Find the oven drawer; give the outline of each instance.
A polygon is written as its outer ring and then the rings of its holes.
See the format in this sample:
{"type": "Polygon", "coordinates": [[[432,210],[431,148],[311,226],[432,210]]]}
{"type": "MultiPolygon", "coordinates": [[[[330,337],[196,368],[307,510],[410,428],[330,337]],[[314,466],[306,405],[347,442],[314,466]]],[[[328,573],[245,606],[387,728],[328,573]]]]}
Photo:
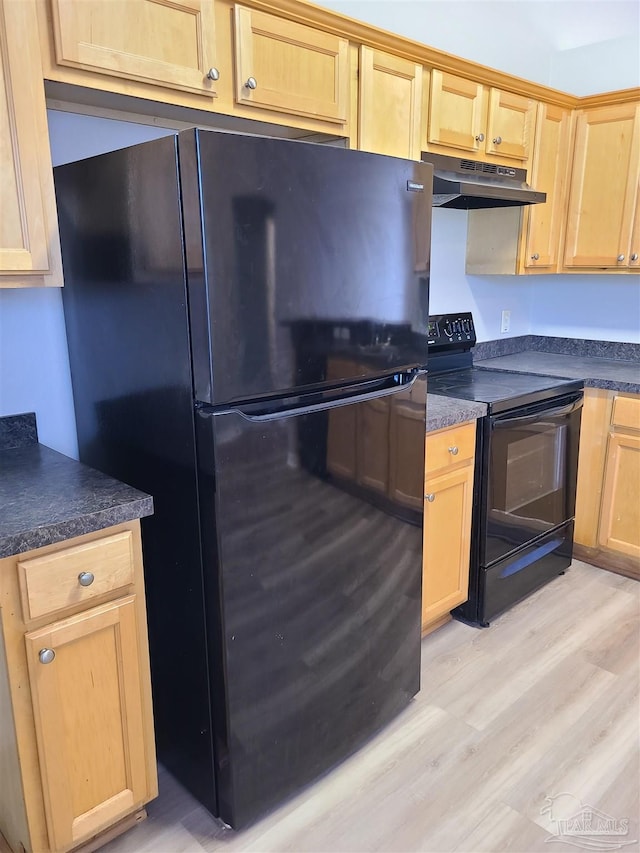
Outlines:
{"type": "Polygon", "coordinates": [[[480,568],[480,622],[485,623],[527,596],[564,571],[571,564],[573,541],[573,520],[512,554],[489,568],[480,568]]]}
{"type": "Polygon", "coordinates": [[[46,555],[18,562],[19,581],[24,619],[29,621],[87,601],[133,583],[134,564],[133,559],[132,534],[129,530],[76,546],[64,548],[46,555]]]}
{"type": "Polygon", "coordinates": [[[427,474],[474,458],[475,446],[476,423],[469,423],[463,425],[447,428],[441,432],[428,433],[426,437],[426,451],[425,470],[427,474]]]}

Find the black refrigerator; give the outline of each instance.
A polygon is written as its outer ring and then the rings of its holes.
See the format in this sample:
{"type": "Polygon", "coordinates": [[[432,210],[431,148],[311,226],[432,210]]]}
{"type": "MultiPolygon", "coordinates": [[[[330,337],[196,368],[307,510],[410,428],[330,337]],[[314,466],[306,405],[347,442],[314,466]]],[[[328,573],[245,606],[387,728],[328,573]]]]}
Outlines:
{"type": "Polygon", "coordinates": [[[155,515],[142,521],[157,749],[161,762],[215,815],[234,828],[243,827],[335,765],[390,721],[419,691],[423,481],[432,170],[426,164],[316,144],[196,129],[56,168],[55,175],[65,278],[63,297],[81,461],[153,494],[155,515]]]}

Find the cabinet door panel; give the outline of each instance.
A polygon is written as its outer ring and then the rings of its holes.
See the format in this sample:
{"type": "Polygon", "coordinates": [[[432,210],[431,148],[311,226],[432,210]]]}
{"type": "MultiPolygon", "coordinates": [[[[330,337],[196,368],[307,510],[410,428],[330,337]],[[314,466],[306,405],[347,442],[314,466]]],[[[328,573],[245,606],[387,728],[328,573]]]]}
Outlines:
{"type": "Polygon", "coordinates": [[[89,610],[25,635],[35,723],[48,829],[52,849],[61,849],[83,840],[141,805],[147,794],[141,688],[134,595],[89,610]],[[50,663],[42,663],[38,656],[42,649],[52,649],[56,656],[50,663]]]}
{"type": "Polygon", "coordinates": [[[599,530],[599,541],[601,545],[640,559],[640,436],[613,433],[609,439],[603,494],[602,513],[599,530]]]}
{"type": "Polygon", "coordinates": [[[30,0],[0,3],[0,285],[27,285],[44,283],[28,278],[34,274],[59,272],[60,254],[51,162],[47,136],[44,91],[41,76],[35,7],[30,0]],[[17,277],[13,281],[2,276],[17,277]]]}
{"type": "Polygon", "coordinates": [[[482,85],[451,74],[434,69],[431,73],[430,111],[428,130],[428,142],[470,151],[477,151],[483,149],[483,142],[475,138],[483,131],[482,108],[482,99],[483,89],[482,85]]]}
{"type": "Polygon", "coordinates": [[[422,623],[423,629],[452,610],[456,606],[466,600],[468,596],[471,518],[473,495],[473,464],[429,478],[426,483],[426,498],[424,504],[423,585],[422,623]]]}
{"type": "Polygon", "coordinates": [[[347,120],[349,72],[348,40],[256,10],[235,6],[235,41],[236,97],[238,102],[344,124],[347,120]],[[255,85],[252,89],[245,84],[251,77],[255,85]]]}
{"type": "Polygon", "coordinates": [[[215,83],[206,77],[208,70],[215,65],[215,20],[212,0],[75,0],[52,0],[56,59],[59,64],[210,96],[215,94],[215,83]]]}
{"type": "Polygon", "coordinates": [[[578,112],[571,184],[568,210],[566,246],[564,264],[569,267],[628,268],[634,215],[638,190],[638,176],[640,172],[640,106],[633,103],[578,112]]]}
{"type": "Polygon", "coordinates": [[[526,221],[526,238],[524,266],[530,268],[557,266],[558,261],[561,229],[564,215],[566,192],[566,177],[569,153],[570,135],[570,112],[561,108],[545,104],[539,104],[534,151],[534,161],[530,179],[531,185],[537,190],[547,193],[546,203],[531,206],[525,211],[526,221]]]}
{"type": "Polygon", "coordinates": [[[359,85],[360,89],[359,110],[359,148],[366,151],[411,159],[420,159],[422,79],[422,66],[363,45],[360,50],[359,85]]]}
{"type": "Polygon", "coordinates": [[[536,101],[491,87],[489,98],[489,106],[486,145],[486,152],[497,156],[524,160],[528,160],[535,118],[536,101]]]}

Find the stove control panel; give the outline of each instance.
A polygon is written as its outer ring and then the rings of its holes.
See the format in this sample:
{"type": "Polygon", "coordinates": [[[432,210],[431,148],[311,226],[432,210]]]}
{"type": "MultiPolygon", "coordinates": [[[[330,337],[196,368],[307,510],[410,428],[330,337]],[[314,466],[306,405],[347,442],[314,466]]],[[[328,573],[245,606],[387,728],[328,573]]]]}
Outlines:
{"type": "Polygon", "coordinates": [[[430,315],[428,323],[428,346],[430,351],[441,351],[449,349],[468,349],[476,344],[475,330],[471,312],[464,313],[450,314],[430,315]]]}

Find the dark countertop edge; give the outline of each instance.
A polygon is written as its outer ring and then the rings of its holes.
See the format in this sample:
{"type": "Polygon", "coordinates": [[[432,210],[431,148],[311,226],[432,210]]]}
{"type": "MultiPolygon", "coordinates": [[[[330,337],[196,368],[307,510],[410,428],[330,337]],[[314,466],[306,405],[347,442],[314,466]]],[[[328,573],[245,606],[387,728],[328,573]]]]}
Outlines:
{"type": "Polygon", "coordinates": [[[427,411],[426,432],[430,433],[445,428],[480,419],[487,414],[487,404],[427,393],[427,411]],[[442,408],[447,410],[430,414],[430,407],[436,406],[442,400],[442,408]]]}
{"type": "Polygon", "coordinates": [[[597,388],[605,390],[612,390],[627,393],[640,394],[640,383],[636,383],[620,381],[601,379],[585,378],[584,383],[585,387],[593,388],[597,388]]]}
{"type": "Polygon", "coordinates": [[[127,522],[153,515],[153,500],[150,495],[143,498],[137,498],[114,507],[110,507],[93,513],[87,513],[73,518],[13,534],[0,539],[0,559],[55,544],[127,522]]]}

